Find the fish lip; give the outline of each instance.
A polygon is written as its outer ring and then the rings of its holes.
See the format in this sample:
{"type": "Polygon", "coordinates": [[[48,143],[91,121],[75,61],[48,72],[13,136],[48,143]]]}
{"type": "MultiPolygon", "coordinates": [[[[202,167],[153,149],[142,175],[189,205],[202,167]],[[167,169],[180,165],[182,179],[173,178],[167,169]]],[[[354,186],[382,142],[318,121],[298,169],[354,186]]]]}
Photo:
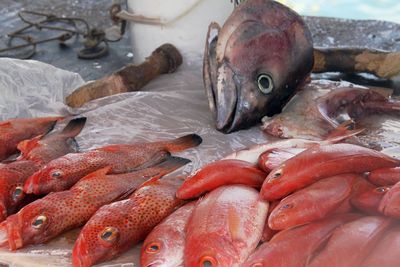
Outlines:
{"type": "Polygon", "coordinates": [[[18,229],[18,227],[16,227],[16,222],[6,220],[0,224],[0,247],[7,247],[11,250],[15,250],[22,247],[23,245],[23,241],[22,236],[18,229]]]}
{"type": "Polygon", "coordinates": [[[239,99],[239,95],[238,93],[241,86],[238,76],[230,64],[225,60],[218,69],[224,69],[225,75],[225,79],[220,78],[217,80],[221,81],[217,84],[217,92],[212,92],[211,96],[213,97],[214,104],[215,108],[216,128],[218,130],[227,133],[231,132],[237,128],[235,117],[238,103],[239,99]],[[228,88],[231,86],[233,87],[234,84],[234,88],[228,88]]]}
{"type": "Polygon", "coordinates": [[[38,173],[35,173],[27,179],[24,184],[23,191],[27,194],[39,194],[38,185],[37,180],[38,182],[39,178],[38,173]]]}
{"type": "Polygon", "coordinates": [[[0,222],[4,221],[7,217],[8,213],[7,209],[2,199],[0,199],[0,222]]]}
{"type": "Polygon", "coordinates": [[[83,267],[90,266],[92,265],[92,261],[89,254],[88,249],[87,243],[86,242],[84,236],[79,236],[79,238],[77,239],[73,249],[72,256],[73,267],[83,267]]]}

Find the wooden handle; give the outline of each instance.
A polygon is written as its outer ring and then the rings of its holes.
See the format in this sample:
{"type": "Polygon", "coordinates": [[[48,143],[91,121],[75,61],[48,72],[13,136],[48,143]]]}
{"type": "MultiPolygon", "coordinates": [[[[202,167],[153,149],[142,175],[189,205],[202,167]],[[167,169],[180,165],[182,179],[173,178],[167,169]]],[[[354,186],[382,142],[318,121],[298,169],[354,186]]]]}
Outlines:
{"type": "Polygon", "coordinates": [[[68,96],[66,98],[66,104],[71,107],[75,108],[79,107],[92,100],[120,93],[135,91],[139,90],[150,81],[161,74],[170,73],[174,72],[182,63],[182,57],[178,50],[171,44],[164,44],[155,50],[142,64],[138,65],[131,64],[119,70],[111,75],[87,84],[77,89],[68,96]]]}
{"type": "Polygon", "coordinates": [[[319,73],[324,72],[364,72],[371,73],[381,78],[390,79],[400,75],[400,52],[387,52],[375,50],[362,49],[340,48],[334,48],[324,49],[320,48],[318,49],[314,49],[314,63],[313,72],[319,73]]]}

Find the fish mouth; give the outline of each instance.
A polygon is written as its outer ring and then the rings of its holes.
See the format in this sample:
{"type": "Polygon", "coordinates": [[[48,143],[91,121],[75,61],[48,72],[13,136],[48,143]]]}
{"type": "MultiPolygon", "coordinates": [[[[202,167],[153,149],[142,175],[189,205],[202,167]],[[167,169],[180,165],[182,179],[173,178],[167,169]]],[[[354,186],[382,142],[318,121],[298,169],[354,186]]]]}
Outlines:
{"type": "Polygon", "coordinates": [[[0,200],[0,222],[4,221],[7,217],[8,214],[7,209],[4,204],[3,200],[0,200]]]}
{"type": "Polygon", "coordinates": [[[19,230],[18,229],[17,225],[14,221],[18,222],[16,217],[8,217],[10,218],[0,224],[0,247],[7,248],[11,250],[15,250],[22,247],[23,245],[23,241],[22,236],[19,230]],[[11,218],[11,221],[7,221],[10,220],[11,218]]]}
{"type": "Polygon", "coordinates": [[[39,188],[38,186],[39,176],[40,178],[39,173],[35,173],[26,180],[24,185],[23,190],[26,194],[39,194],[39,188]]]}
{"type": "Polygon", "coordinates": [[[76,267],[89,267],[93,264],[91,256],[89,253],[87,242],[85,240],[83,236],[80,236],[76,242],[74,248],[73,247],[72,258],[73,266],[76,267]]]}
{"type": "Polygon", "coordinates": [[[229,133],[240,127],[237,120],[235,120],[236,109],[238,102],[238,87],[241,88],[236,78],[235,80],[236,75],[232,68],[227,63],[223,63],[218,69],[218,81],[215,89],[213,85],[211,88],[207,88],[207,90],[212,90],[208,94],[210,105],[210,109],[214,112],[214,116],[216,121],[216,126],[217,130],[227,133],[229,133]]]}

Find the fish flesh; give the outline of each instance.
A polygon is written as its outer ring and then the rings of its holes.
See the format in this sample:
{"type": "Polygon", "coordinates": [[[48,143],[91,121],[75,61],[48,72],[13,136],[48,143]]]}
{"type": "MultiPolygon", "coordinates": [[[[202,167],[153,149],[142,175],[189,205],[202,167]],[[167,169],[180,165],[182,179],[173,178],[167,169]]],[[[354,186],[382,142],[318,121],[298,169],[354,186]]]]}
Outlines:
{"type": "Polygon", "coordinates": [[[186,164],[191,161],[186,159],[171,157],[161,164],[139,171],[124,174],[106,175],[110,168],[108,167],[98,170],[86,176],[77,183],[69,190],[50,194],[29,204],[23,208],[16,214],[9,216],[6,221],[0,224],[0,245],[9,247],[12,251],[18,249],[30,244],[39,244],[47,242],[62,233],[66,231],[80,226],[87,222],[94,213],[102,206],[127,197],[138,187],[147,180],[153,177],[158,178],[186,164]]]}
{"type": "Polygon", "coordinates": [[[0,122],[0,162],[6,159],[13,154],[18,152],[17,146],[21,141],[32,138],[36,136],[44,134],[52,130],[55,125],[58,121],[63,119],[63,117],[44,117],[40,118],[25,118],[11,119],[6,121],[0,122]]]}
{"type": "Polygon", "coordinates": [[[258,198],[258,190],[242,185],[226,185],[218,188],[209,193],[203,198],[199,200],[188,223],[186,233],[186,243],[184,253],[184,261],[186,266],[231,266],[229,267],[241,266],[246,259],[254,250],[258,244],[261,238],[268,211],[268,203],[258,198]]]}
{"type": "Polygon", "coordinates": [[[393,186],[386,192],[385,193],[379,205],[379,211],[384,214],[384,215],[389,216],[396,218],[400,218],[400,182],[398,183],[397,183],[393,186]]]}
{"type": "Polygon", "coordinates": [[[272,238],[269,242],[265,242],[255,250],[242,266],[245,267],[261,267],[265,266],[272,267],[291,267],[306,266],[313,254],[330,236],[333,231],[339,226],[361,216],[354,214],[343,214],[327,218],[301,226],[281,231],[272,238]]]}
{"type": "Polygon", "coordinates": [[[183,199],[190,199],[198,197],[205,193],[210,191],[223,185],[234,184],[243,184],[251,187],[260,188],[267,174],[260,170],[255,166],[245,161],[237,160],[219,160],[203,167],[187,178],[177,192],[177,197],[183,199]]]}
{"type": "Polygon", "coordinates": [[[50,133],[45,135],[40,135],[31,139],[22,141],[18,145],[18,150],[20,150],[21,154],[17,159],[29,160],[35,162],[38,166],[42,166],[48,163],[52,160],[62,156],[66,154],[78,151],[78,145],[74,139],[83,129],[87,120],[86,117],[81,117],[70,120],[61,132],[50,133]]]}
{"type": "Polygon", "coordinates": [[[107,166],[111,166],[110,173],[114,174],[132,171],[152,166],[159,163],[169,157],[170,152],[176,152],[197,146],[202,142],[201,137],[195,134],[191,134],[169,141],[164,141],[144,143],[111,145],[85,152],[79,153],[71,153],[52,161],[47,164],[40,170],[28,178],[24,186],[24,192],[36,194],[46,194],[52,192],[67,190],[80,179],[86,175],[94,171],[107,166]]]}
{"type": "Polygon", "coordinates": [[[307,26],[299,15],[287,7],[277,2],[268,0],[247,0],[236,8],[221,28],[218,24],[213,23],[209,26],[204,57],[203,71],[204,83],[210,107],[216,121],[216,128],[226,133],[250,127],[260,122],[261,118],[266,115],[270,116],[280,112],[285,104],[295,93],[308,77],[313,67],[313,47],[311,34],[307,26]]]}
{"type": "Polygon", "coordinates": [[[85,225],[81,231],[75,243],[72,254],[73,267],[87,267],[99,262],[112,259],[144,239],[153,229],[157,225],[177,208],[183,204],[183,201],[175,197],[177,188],[182,184],[182,177],[168,177],[168,179],[152,179],[146,182],[126,200],[119,201],[102,207],[95,213],[85,225]]]}
{"type": "Polygon", "coordinates": [[[165,267],[184,267],[184,250],[186,234],[186,228],[187,224],[197,202],[193,201],[181,207],[169,216],[152,230],[143,243],[141,251],[141,266],[146,267],[162,266],[165,267]]]}
{"type": "Polygon", "coordinates": [[[360,194],[356,194],[356,195],[351,197],[350,201],[352,205],[361,211],[371,215],[378,215],[380,214],[379,210],[379,206],[381,201],[385,194],[389,191],[391,187],[389,186],[383,186],[379,187],[375,187],[368,190],[360,194]]]}
{"type": "Polygon", "coordinates": [[[375,129],[378,122],[368,122],[367,118],[372,115],[387,114],[398,116],[400,108],[400,101],[389,98],[383,89],[372,89],[345,82],[335,82],[324,80],[315,80],[304,86],[301,91],[297,93],[285,107],[282,113],[271,117],[264,117],[262,128],[264,132],[275,137],[286,138],[301,138],[313,140],[323,140],[340,124],[348,122],[352,123],[353,127],[366,128],[363,134],[357,138],[353,138],[353,142],[361,143],[365,146],[374,147],[380,147],[380,143],[376,139],[379,132],[375,129]]]}
{"type": "Polygon", "coordinates": [[[399,267],[399,259],[398,254],[400,246],[400,227],[394,227],[396,228],[390,229],[386,232],[384,237],[380,240],[373,250],[365,260],[362,264],[362,267],[375,267],[379,266],[386,267],[399,267]]]}
{"type": "Polygon", "coordinates": [[[0,222],[4,221],[8,215],[14,213],[16,208],[21,202],[24,198],[23,185],[25,180],[36,171],[40,168],[33,162],[26,160],[17,160],[19,161],[12,162],[8,164],[0,164],[0,222]]]}
{"type": "Polygon", "coordinates": [[[359,266],[371,252],[380,239],[382,235],[391,225],[392,221],[388,218],[375,216],[367,216],[343,225],[335,230],[326,245],[319,254],[314,257],[308,266],[312,267],[327,266],[350,267],[359,266]]]}
{"type": "Polygon", "coordinates": [[[296,156],[286,161],[268,175],[263,184],[260,194],[262,198],[269,201],[281,199],[292,192],[305,187],[320,179],[346,173],[362,173],[381,168],[386,168],[395,167],[400,165],[400,161],[386,155],[378,151],[355,145],[341,143],[343,144],[337,144],[317,146],[313,147],[302,152],[296,156]]]}
{"type": "Polygon", "coordinates": [[[44,135],[39,136],[29,140],[22,141],[18,146],[21,151],[21,156],[15,161],[6,164],[0,165],[0,222],[4,220],[8,215],[14,213],[18,207],[22,204],[26,196],[23,190],[24,182],[34,173],[39,170],[41,166],[52,160],[64,155],[77,150],[75,143],[71,142],[76,135],[78,135],[84,126],[86,118],[72,119],[61,132],[44,135]]]}
{"type": "Polygon", "coordinates": [[[351,194],[353,185],[359,179],[363,179],[360,175],[352,174],[344,174],[323,179],[318,181],[313,184],[294,193],[281,200],[279,204],[274,209],[269,217],[268,224],[271,229],[276,230],[284,230],[296,226],[305,224],[325,217],[339,207],[351,194]]]}
{"type": "Polygon", "coordinates": [[[380,186],[390,186],[400,182],[400,167],[395,167],[397,168],[390,168],[378,169],[370,172],[368,176],[369,181],[374,184],[380,186]]]}

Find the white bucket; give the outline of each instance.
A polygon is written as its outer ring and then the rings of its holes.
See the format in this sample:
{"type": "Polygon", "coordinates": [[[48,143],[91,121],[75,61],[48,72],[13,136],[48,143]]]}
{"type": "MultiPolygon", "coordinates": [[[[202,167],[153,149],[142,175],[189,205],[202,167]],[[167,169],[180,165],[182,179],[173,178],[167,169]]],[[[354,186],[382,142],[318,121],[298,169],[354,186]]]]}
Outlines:
{"type": "Polygon", "coordinates": [[[135,63],[143,62],[156,48],[165,43],[170,43],[177,47],[183,57],[184,65],[188,66],[202,61],[207,30],[209,25],[212,21],[218,22],[221,26],[234,9],[234,4],[229,0],[132,0],[128,0],[128,8],[132,14],[126,14],[126,19],[130,20],[131,41],[132,45],[135,63]]]}

